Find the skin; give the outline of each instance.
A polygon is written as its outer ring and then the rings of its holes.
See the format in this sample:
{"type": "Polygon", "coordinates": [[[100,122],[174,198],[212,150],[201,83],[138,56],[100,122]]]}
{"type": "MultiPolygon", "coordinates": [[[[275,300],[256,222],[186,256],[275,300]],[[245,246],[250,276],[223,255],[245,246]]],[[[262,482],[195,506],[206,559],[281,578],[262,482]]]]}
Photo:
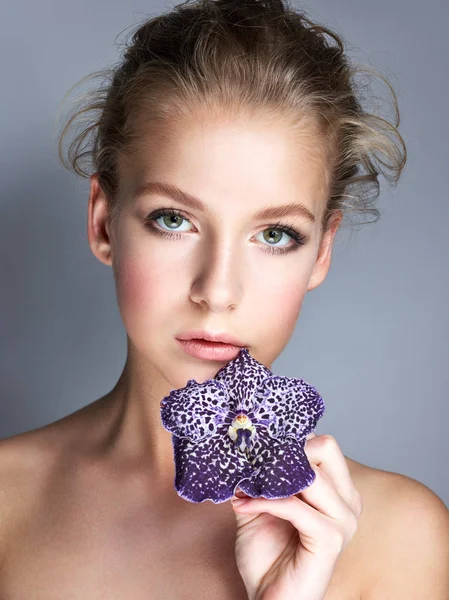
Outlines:
{"type": "Polygon", "coordinates": [[[323,600],[327,591],[340,554],[355,535],[362,512],[362,498],[353,481],[346,461],[335,439],[330,436],[318,436],[312,432],[307,438],[305,450],[311,465],[316,474],[316,480],[302,492],[288,498],[269,500],[262,498],[252,499],[241,493],[231,501],[237,518],[236,560],[250,600],[292,600],[303,597],[312,600],[323,600]]]}
{"type": "MultiPolygon", "coordinates": [[[[137,446],[148,458],[154,481],[167,488],[173,483],[171,436],[160,425],[159,400],[174,388],[184,387],[191,377],[200,382],[212,377],[225,362],[205,361],[187,356],[174,340],[177,334],[196,327],[214,331],[225,331],[239,337],[254,357],[269,367],[291,338],[306,293],[323,283],[330,266],[333,241],[342,216],[338,214],[323,236],[319,227],[328,189],[323,184],[324,158],[316,149],[310,130],[293,136],[286,124],[236,119],[227,121],[200,120],[161,136],[157,154],[141,158],[126,168],[121,184],[121,214],[112,227],[108,220],[108,205],[95,174],[91,178],[88,231],[90,247],[97,258],[113,268],[119,308],[128,335],[128,355],[116,401],[122,404],[122,422],[117,444],[126,447],[137,446]],[[271,222],[255,221],[252,214],[264,207],[299,201],[316,217],[314,223],[297,214],[286,221],[306,236],[305,243],[287,254],[269,254],[269,245],[292,247],[294,241],[285,233],[272,242],[263,237],[271,222]],[[136,197],[136,189],[151,181],[170,183],[202,199],[209,209],[208,215],[156,193],[136,197]],[[152,231],[144,218],[157,209],[169,207],[184,211],[174,230],[182,231],[178,239],[161,237],[152,231]]],[[[300,590],[308,599],[323,599],[340,551],[354,534],[361,511],[361,498],[353,483],[345,459],[336,443],[326,462],[320,444],[310,450],[313,434],[307,444],[311,464],[326,464],[326,470],[315,466],[317,481],[296,497],[274,501],[251,500],[244,506],[233,505],[237,517],[236,560],[249,598],[278,600],[298,597],[300,590]],[[294,528],[301,536],[293,549],[291,541],[294,528]]],[[[158,217],[159,228],[170,232],[169,222],[158,217]]]]}
{"type": "MultiPolygon", "coordinates": [[[[44,427],[0,441],[0,598],[10,600],[28,597],[77,599],[105,595],[111,600],[148,598],[149,588],[153,598],[204,598],[227,599],[287,600],[301,596],[310,600],[446,599],[449,581],[448,512],[442,501],[429,489],[409,477],[364,466],[343,455],[337,442],[331,435],[309,436],[304,450],[318,478],[301,494],[277,501],[251,499],[247,505],[188,503],[175,493],[171,435],[160,424],[159,400],[192,377],[200,381],[213,376],[223,363],[193,359],[180,350],[173,336],[193,327],[224,331],[241,337],[254,357],[269,367],[290,339],[306,293],[321,284],[328,272],[338,216],[323,237],[318,226],[326,195],[323,172],[328,163],[319,156],[319,139],[310,128],[293,140],[291,128],[278,121],[274,127],[265,120],[202,120],[156,138],[141,136],[158,149],[153,158],[148,150],[122,166],[119,218],[112,224],[107,202],[94,174],[91,179],[88,218],[88,240],[95,257],[113,268],[119,307],[127,331],[128,353],[125,367],[115,387],[103,397],[44,427]],[[154,197],[134,202],[133,190],[150,179],[169,182],[200,197],[209,209],[208,215],[190,209],[178,240],[152,235],[144,217],[162,207],[184,208],[168,198],[154,197]],[[317,218],[315,225],[293,217],[287,220],[306,235],[308,242],[295,253],[275,256],[264,250],[272,239],[262,234],[273,222],[254,222],[253,211],[291,201],[304,203],[317,218]]],[[[277,245],[290,245],[290,237],[276,239],[277,245]]]]}
{"type": "MultiPolygon", "coordinates": [[[[249,122],[245,118],[225,120],[200,118],[158,138],[157,152],[141,156],[123,169],[119,202],[122,209],[112,228],[108,218],[110,211],[96,174],[92,175],[88,213],[88,240],[93,253],[102,262],[113,267],[119,309],[127,332],[128,350],[126,365],[113,393],[120,406],[121,420],[115,443],[116,448],[144,456],[153,480],[163,487],[172,487],[172,456],[171,434],[161,426],[159,402],[172,389],[182,387],[193,377],[200,383],[213,376],[226,362],[201,360],[188,356],[178,345],[174,336],[194,328],[226,332],[239,338],[254,357],[269,368],[291,338],[306,293],[322,284],[329,269],[333,242],[342,215],[338,214],[323,237],[319,226],[327,190],[323,184],[323,161],[308,130],[299,138],[292,136],[287,125],[273,124],[263,120],[249,122]],[[314,224],[296,215],[286,220],[307,237],[307,242],[296,251],[285,255],[272,255],[262,233],[273,222],[255,222],[251,216],[263,207],[300,201],[317,217],[314,224]],[[135,198],[136,189],[150,180],[171,183],[203,200],[209,209],[208,215],[184,207],[174,200],[158,195],[135,198]],[[179,221],[181,239],[166,239],[152,232],[144,218],[157,209],[170,207],[181,210],[188,221],[179,221]]],[[[284,233],[275,246],[290,245],[294,242],[284,233]]],[[[161,217],[158,222],[162,230],[171,231],[161,217]]]]}

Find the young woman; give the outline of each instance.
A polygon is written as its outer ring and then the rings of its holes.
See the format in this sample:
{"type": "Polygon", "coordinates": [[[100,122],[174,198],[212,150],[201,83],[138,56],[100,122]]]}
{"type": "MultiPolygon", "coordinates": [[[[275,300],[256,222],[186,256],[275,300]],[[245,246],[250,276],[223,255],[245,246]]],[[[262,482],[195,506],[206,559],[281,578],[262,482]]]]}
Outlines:
{"type": "Polygon", "coordinates": [[[394,123],[365,111],[356,93],[356,68],[349,63],[340,37],[277,0],[200,0],[179,5],[170,12],[139,24],[120,64],[102,75],[104,81],[64,126],[60,143],[80,115],[97,115],[71,142],[68,159],[77,173],[90,177],[88,240],[94,256],[113,269],[119,308],[127,334],[127,362],[115,387],[103,397],[50,425],[0,441],[0,599],[5,600],[98,599],[119,600],[233,599],[270,600],[447,600],[449,593],[449,514],[443,502],[426,486],[406,476],[374,469],[344,456],[334,436],[309,434],[305,450],[317,478],[306,490],[284,499],[249,498],[245,501],[188,503],[175,492],[172,436],[161,424],[160,401],[173,389],[212,378],[229,359],[222,347],[200,342],[190,354],[180,337],[213,338],[245,348],[268,369],[285,347],[293,331],[306,293],[320,285],[328,274],[335,235],[343,220],[356,214],[379,216],[372,203],[378,193],[378,175],[396,183],[405,163],[406,149],[394,123]],[[90,171],[80,164],[90,157],[90,171]]]}

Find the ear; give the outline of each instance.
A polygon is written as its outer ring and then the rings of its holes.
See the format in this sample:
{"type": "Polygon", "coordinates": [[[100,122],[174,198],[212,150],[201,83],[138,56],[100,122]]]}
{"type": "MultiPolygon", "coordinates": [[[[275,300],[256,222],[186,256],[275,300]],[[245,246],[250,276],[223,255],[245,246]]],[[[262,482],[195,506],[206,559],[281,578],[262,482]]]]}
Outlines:
{"type": "Polygon", "coordinates": [[[98,173],[94,173],[90,178],[90,191],[88,205],[88,212],[87,233],[89,245],[94,255],[102,262],[107,265],[112,265],[112,252],[110,239],[109,218],[110,211],[106,197],[100,185],[99,180],[98,173]]]}
{"type": "Polygon", "coordinates": [[[338,211],[333,218],[321,242],[318,254],[314,268],[310,278],[307,291],[314,289],[322,283],[327,275],[331,262],[331,258],[334,239],[336,233],[343,217],[342,211],[338,211]]]}

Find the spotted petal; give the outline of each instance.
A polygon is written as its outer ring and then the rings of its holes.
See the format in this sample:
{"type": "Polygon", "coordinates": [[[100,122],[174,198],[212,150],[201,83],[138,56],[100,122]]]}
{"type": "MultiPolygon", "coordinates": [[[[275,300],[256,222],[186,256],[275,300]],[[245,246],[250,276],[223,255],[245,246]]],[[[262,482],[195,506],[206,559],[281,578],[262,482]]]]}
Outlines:
{"type": "Polygon", "coordinates": [[[254,414],[257,422],[267,424],[269,434],[274,438],[283,441],[288,435],[299,439],[303,438],[314,430],[319,419],[323,416],[325,409],[324,401],[315,388],[302,379],[277,376],[273,376],[263,382],[254,395],[254,414]]]}
{"type": "Polygon", "coordinates": [[[160,404],[162,424],[169,432],[179,437],[187,437],[193,440],[199,440],[205,437],[210,437],[217,433],[217,429],[229,412],[229,398],[226,386],[212,378],[200,384],[191,378],[184,388],[172,390],[169,395],[164,397],[160,404]]]}
{"type": "Polygon", "coordinates": [[[260,362],[254,359],[246,348],[242,348],[238,356],[220,369],[216,374],[214,379],[224,384],[227,389],[232,402],[232,409],[237,410],[250,411],[252,407],[252,398],[254,393],[264,380],[272,376],[272,372],[260,362]]]}
{"type": "Polygon", "coordinates": [[[257,462],[260,467],[254,470],[253,474],[239,483],[240,489],[248,495],[254,498],[262,497],[270,499],[286,498],[298,493],[310,486],[316,480],[316,473],[312,468],[304,450],[305,439],[299,441],[291,438],[283,443],[266,435],[261,435],[259,439],[257,462]]]}
{"type": "Polygon", "coordinates": [[[316,476],[304,452],[305,438],[315,427],[325,408],[323,400],[315,388],[302,379],[278,377],[251,356],[244,347],[235,359],[219,370],[214,378],[201,384],[191,379],[184,388],[173,390],[161,401],[161,416],[164,427],[171,432],[176,469],[175,486],[178,495],[192,502],[208,500],[217,503],[227,501],[238,487],[252,497],[281,498],[298,493],[312,484],[316,476]]]}
{"type": "Polygon", "coordinates": [[[205,438],[198,442],[193,442],[186,438],[172,437],[176,472],[175,477],[175,488],[179,496],[191,502],[202,502],[206,500],[211,500],[215,503],[219,503],[229,500],[233,494],[240,480],[251,475],[253,470],[245,455],[238,451],[222,427],[220,434],[205,438]]]}

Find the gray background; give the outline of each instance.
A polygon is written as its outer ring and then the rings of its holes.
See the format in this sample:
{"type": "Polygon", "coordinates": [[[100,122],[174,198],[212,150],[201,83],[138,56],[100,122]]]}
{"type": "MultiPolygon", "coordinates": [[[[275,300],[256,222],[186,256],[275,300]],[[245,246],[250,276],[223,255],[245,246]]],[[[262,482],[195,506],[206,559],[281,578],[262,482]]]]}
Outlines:
{"type": "MultiPolygon", "coordinates": [[[[375,225],[365,225],[358,233],[341,235],[335,247],[331,269],[323,285],[308,294],[291,341],[272,368],[277,374],[304,378],[317,387],[326,402],[327,410],[316,431],[334,435],[347,456],[374,467],[403,474],[423,482],[449,504],[448,367],[448,312],[449,204],[447,179],[449,78],[447,73],[449,4],[439,0],[428,0],[425,6],[405,0],[354,0],[320,1],[303,4],[309,15],[344,35],[353,58],[382,69],[397,91],[402,117],[401,131],[408,146],[408,163],[398,187],[392,191],[383,183],[379,205],[384,215],[375,225]]],[[[69,174],[57,161],[55,117],[60,103],[68,88],[88,73],[107,66],[119,56],[113,40],[124,41],[127,30],[151,12],[155,14],[173,5],[132,0],[41,0],[3,3],[0,9],[1,110],[0,177],[0,269],[1,283],[0,438],[45,425],[95,400],[113,387],[125,362],[126,336],[116,303],[112,270],[95,259],[88,246],[86,232],[88,182],[69,174]]]]}

